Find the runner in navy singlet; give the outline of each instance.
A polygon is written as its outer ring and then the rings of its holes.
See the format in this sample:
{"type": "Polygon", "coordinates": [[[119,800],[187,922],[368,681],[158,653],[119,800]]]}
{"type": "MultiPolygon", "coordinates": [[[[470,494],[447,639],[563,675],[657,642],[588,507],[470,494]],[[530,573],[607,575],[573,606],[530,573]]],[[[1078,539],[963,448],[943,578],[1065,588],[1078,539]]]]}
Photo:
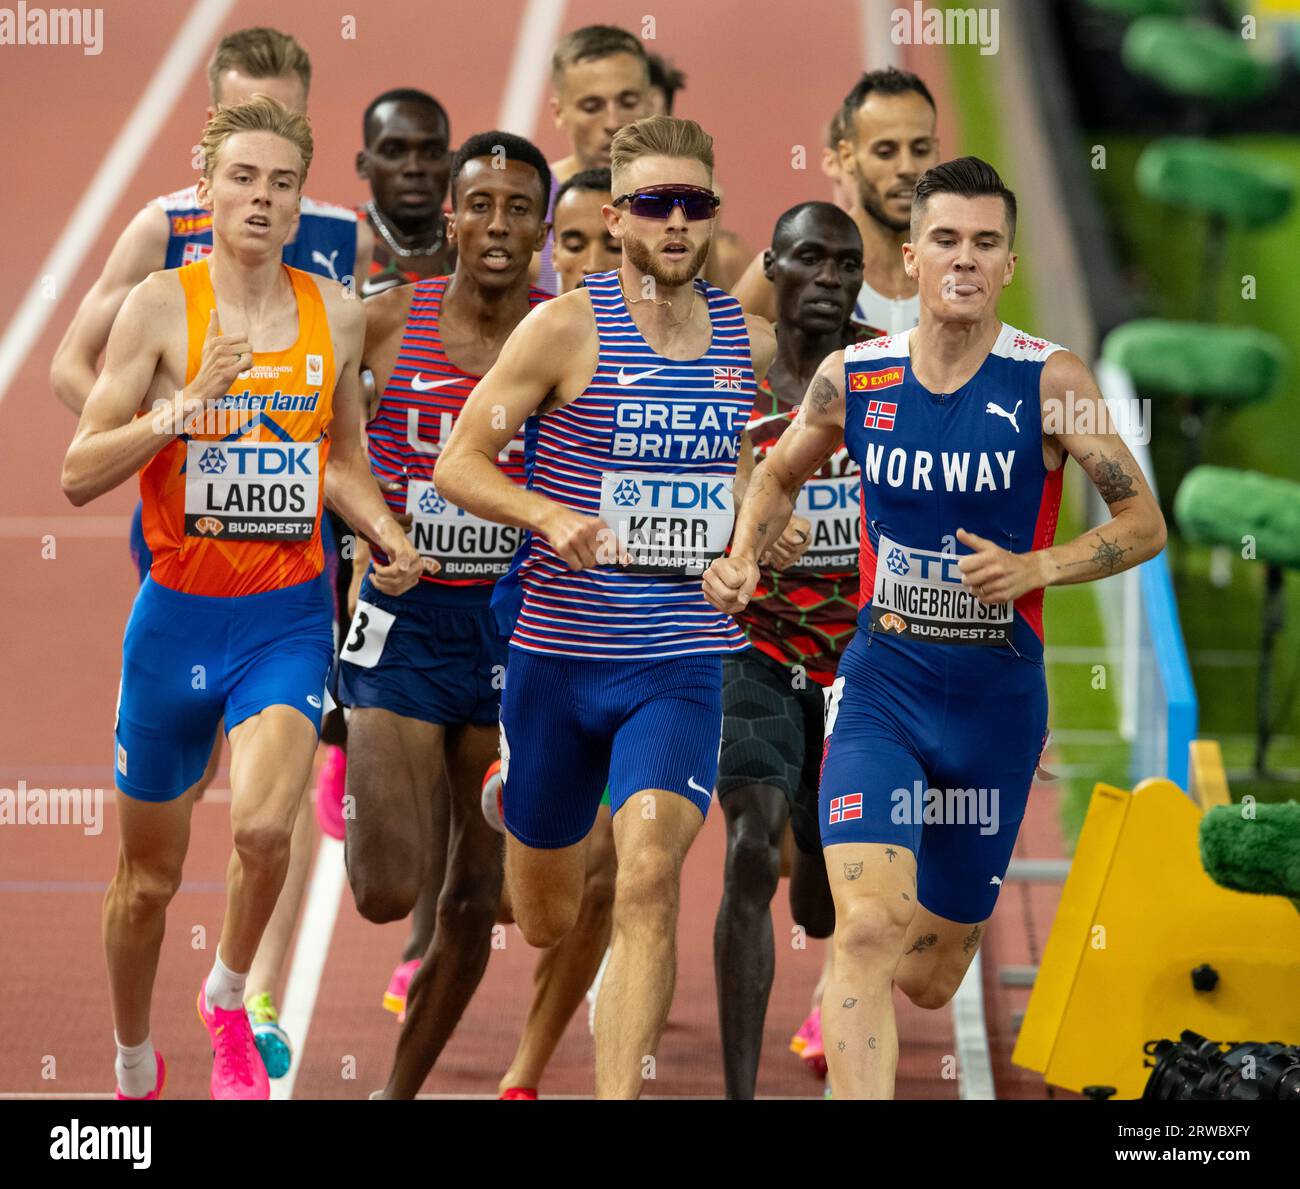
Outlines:
{"type": "MultiPolygon", "coordinates": [[[[451,175],[456,272],[368,298],[365,359],[383,396],[367,431],[371,465],[395,514],[412,516],[410,537],[421,554],[438,562],[438,570],[400,598],[389,597],[365,579],[338,666],[336,697],[350,708],[347,788],[357,812],[346,821],[348,872],[358,909],[367,919],[381,923],[407,916],[433,875],[440,878],[427,903],[438,907],[431,945],[410,985],[406,1018],[384,1097],[413,1098],[460,1018],[486,967],[501,884],[502,840],[481,815],[480,794],[484,770],[497,758],[497,712],[507,653],[489,606],[494,581],[506,571],[523,535],[520,529],[479,519],[451,502],[442,490],[440,457],[464,404],[520,320],[549,296],[528,283],[528,265],[542,238],[549,171],[541,152],[523,138],[496,131],[474,135],[455,153],[451,175]]],[[[523,480],[523,437],[513,437],[497,448],[507,473],[523,480]]]]}
{"type": "Polygon", "coordinates": [[[799,416],[754,474],[739,520],[731,556],[714,563],[704,585],[714,606],[738,611],[759,578],[754,555],[789,516],[801,484],[843,440],[861,471],[861,607],[858,632],[841,661],[828,710],[820,792],[821,835],[836,908],[833,970],[822,1001],[826,1056],[837,1098],[892,1096],[898,1044],[891,995],[894,981],[919,1006],[938,1008],[955,993],[979,944],[1005,874],[1047,729],[1041,605],[1045,586],[1094,580],[1136,565],[1162,549],[1165,527],[1156,502],[1120,436],[1112,432],[1102,396],[1086,366],[1071,352],[1000,322],[997,295],[1014,277],[1015,200],[991,167],[973,157],[932,168],[918,180],[904,264],[919,282],[923,310],[918,328],[831,354],[813,379],[799,416]],[[1082,465],[1113,514],[1109,522],[1067,543],[1052,546],[1064,464],[1071,455],[1082,465]]]}
{"type": "Polygon", "coordinates": [[[736,621],[705,603],[699,575],[727,547],[733,519],[733,488],[755,390],[774,354],[774,338],[764,320],[745,317],[734,299],[697,279],[709,247],[713,211],[711,138],[692,122],[657,115],[619,130],[611,147],[614,200],[604,216],[625,249],[621,270],[588,277],[584,288],[546,304],[526,318],[471,399],[440,462],[445,493],[480,516],[532,530],[521,574],[523,593],[502,700],[501,749],[508,878],[516,921],[531,945],[551,945],[569,930],[579,910],[587,841],[608,772],[618,864],[612,949],[596,1008],[597,1096],[636,1097],[658,1042],[672,997],[680,869],[712,796],[721,732],[721,658],[745,645],[736,621]],[[526,421],[528,489],[510,481],[493,460],[526,421]]]}

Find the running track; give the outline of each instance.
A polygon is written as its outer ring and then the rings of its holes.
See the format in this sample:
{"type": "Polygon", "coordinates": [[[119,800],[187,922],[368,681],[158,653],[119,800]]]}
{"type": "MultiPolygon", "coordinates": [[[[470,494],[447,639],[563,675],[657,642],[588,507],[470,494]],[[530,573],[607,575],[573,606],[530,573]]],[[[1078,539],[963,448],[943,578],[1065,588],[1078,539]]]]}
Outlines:
{"type": "MultiPolygon", "coordinates": [[[[0,48],[0,109],[12,114],[5,141],[11,168],[0,202],[0,536],[5,542],[4,714],[0,716],[0,786],[103,788],[102,832],[89,836],[78,826],[0,826],[0,1016],[15,1023],[0,1035],[0,1094],[97,1094],[112,1088],[112,1038],[98,911],[117,851],[110,752],[121,633],[136,585],[124,541],[133,488],[125,487],[81,511],[68,506],[58,487],[59,466],[74,423],[49,390],[46,373],[58,338],[120,229],[149,198],[187,184],[207,96],[203,65],[217,36],[267,21],[298,36],[314,58],[311,108],[318,144],[308,192],[349,204],[365,195],[351,168],[364,105],[383,88],[414,84],[436,93],[450,110],[455,138],[498,125],[533,136],[552,160],[565,151],[544,107],[549,51],[555,35],[587,23],[613,22],[638,31],[647,8],[654,11],[656,42],[690,77],[677,113],[700,119],[717,140],[718,176],[729,197],[726,222],[757,249],[781,209],[826,191],[816,167],[822,124],[865,63],[884,64],[893,48],[867,35],[864,3],[822,0],[816,28],[801,25],[787,0],[499,1],[487,29],[476,6],[361,0],[342,6],[357,19],[355,39],[344,38],[340,12],[303,0],[283,0],[270,9],[245,0],[174,0],[150,7],[108,0],[102,55],[86,56],[76,47],[0,48]],[[807,172],[790,167],[796,145],[807,145],[807,172]],[[155,102],[139,102],[153,79],[155,102]]],[[[343,892],[333,930],[298,940],[305,955],[318,951],[324,967],[296,1077],[297,1096],[360,1098],[384,1082],[397,1028],[377,1004],[405,936],[405,924],[376,927],[362,921],[343,892]]],[[[219,933],[229,835],[224,773],[196,814],[185,885],[171,908],[155,995],[153,1036],[170,1061],[168,1096],[206,1096],[209,1057],[191,1002],[212,955],[195,944],[196,930],[219,933]]],[[[651,1094],[719,1096],[722,1084],[712,976],[712,926],[720,891],[723,834],[716,806],[687,863],[677,994],[651,1094]]],[[[513,928],[425,1091],[432,1094],[491,1095],[517,1040],[533,956],[513,928]]],[[[1001,991],[992,973],[999,963],[1024,963],[1045,939],[1056,891],[1009,886],[986,943],[984,987],[998,1096],[1042,1096],[1041,1080],[1010,1067],[1010,1015],[1027,993],[1001,991]]],[[[785,1048],[820,970],[821,945],[794,950],[783,884],[774,905],[778,960],[759,1084],[760,1095],[816,1095],[820,1089],[785,1048]]],[[[954,1048],[951,1010],[923,1013],[900,999],[900,1097],[956,1097],[958,1085],[940,1074],[954,1048]]],[[[590,1094],[592,1047],[580,1017],[556,1053],[545,1088],[552,1094],[590,1094]]],[[[1059,853],[1053,795],[1036,792],[1017,854],[1047,858],[1059,853]]],[[[926,76],[945,114],[953,110],[937,51],[905,48],[898,62],[926,76]]],[[[940,136],[957,156],[955,126],[945,119],[940,136]]],[[[328,876],[342,855],[331,849],[320,868],[328,876]]],[[[334,897],[315,898],[328,923],[334,897]]]]}

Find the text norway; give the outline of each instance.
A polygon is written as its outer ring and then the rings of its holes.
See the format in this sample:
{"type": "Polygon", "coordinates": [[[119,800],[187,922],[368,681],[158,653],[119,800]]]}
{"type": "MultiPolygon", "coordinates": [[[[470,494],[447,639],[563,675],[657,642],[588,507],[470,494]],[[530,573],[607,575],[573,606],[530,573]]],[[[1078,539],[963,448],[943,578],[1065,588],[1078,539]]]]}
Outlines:
{"type": "MultiPolygon", "coordinates": [[[[868,442],[863,473],[869,482],[880,485],[883,466],[885,482],[892,487],[904,487],[908,471],[908,450],[899,446],[886,451],[884,446],[868,442]]],[[[972,452],[940,453],[944,486],[947,491],[964,492],[968,489],[972,452]]],[[[930,451],[918,450],[912,455],[910,489],[934,491],[931,474],[934,469],[935,457],[930,451]]],[[[996,490],[1000,487],[986,452],[978,452],[972,491],[996,490]]],[[[1002,476],[1001,489],[1010,490],[1015,454],[1013,450],[1006,452],[996,451],[993,456],[1002,476]]]]}

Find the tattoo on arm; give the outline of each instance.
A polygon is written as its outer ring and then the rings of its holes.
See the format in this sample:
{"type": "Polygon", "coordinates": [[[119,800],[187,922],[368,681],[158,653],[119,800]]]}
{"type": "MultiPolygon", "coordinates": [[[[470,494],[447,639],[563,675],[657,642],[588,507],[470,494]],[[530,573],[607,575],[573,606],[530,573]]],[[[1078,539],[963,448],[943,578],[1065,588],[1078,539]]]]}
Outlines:
{"type": "Polygon", "coordinates": [[[837,1051],[841,1052],[845,1051],[846,1047],[846,1042],[842,1040],[837,1043],[837,1051]]]}
{"type": "Polygon", "coordinates": [[[809,394],[816,410],[820,414],[824,414],[837,395],[834,384],[821,375],[817,375],[813,379],[809,394]]]}
{"type": "Polygon", "coordinates": [[[920,952],[935,945],[938,939],[937,934],[932,933],[918,936],[914,943],[906,952],[909,954],[913,952],[920,952]]]}
{"type": "Polygon", "coordinates": [[[756,536],[760,539],[765,538],[769,530],[769,522],[762,522],[756,526],[756,536]]]}
{"type": "Polygon", "coordinates": [[[858,999],[853,997],[846,997],[841,1006],[846,1009],[850,1009],[856,1006],[858,999]]]}
{"type": "Polygon", "coordinates": [[[1118,539],[1108,543],[1098,531],[1097,539],[1098,545],[1091,557],[1080,561],[1068,563],[1060,568],[1070,568],[1081,566],[1092,565],[1105,575],[1111,575],[1122,566],[1125,555],[1131,551],[1131,547],[1122,547],[1118,545],[1118,539]]]}
{"type": "Polygon", "coordinates": [[[1108,506],[1121,501],[1134,497],[1137,493],[1133,477],[1128,475],[1119,459],[1108,459],[1102,454],[1094,472],[1094,481],[1101,496],[1108,506]]]}
{"type": "Polygon", "coordinates": [[[978,943],[982,929],[979,925],[975,925],[963,941],[963,953],[968,954],[978,943]]]}

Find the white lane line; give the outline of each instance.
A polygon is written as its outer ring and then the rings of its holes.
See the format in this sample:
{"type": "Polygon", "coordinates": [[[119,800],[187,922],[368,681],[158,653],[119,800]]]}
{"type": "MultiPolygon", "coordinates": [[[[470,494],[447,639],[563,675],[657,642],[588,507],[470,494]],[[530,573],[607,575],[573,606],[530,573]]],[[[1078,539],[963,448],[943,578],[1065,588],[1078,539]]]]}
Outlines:
{"type": "Polygon", "coordinates": [[[129,535],[130,517],[102,515],[70,516],[53,515],[46,517],[0,517],[0,539],[10,539],[41,538],[48,535],[70,539],[124,538],[129,535]]]}
{"type": "Polygon", "coordinates": [[[497,123],[498,129],[531,138],[535,133],[542,105],[552,52],[565,16],[567,0],[528,0],[518,33],[497,123]]]}
{"type": "Polygon", "coordinates": [[[982,967],[981,956],[978,950],[952,1001],[960,1098],[967,1100],[992,1100],[996,1097],[987,1034],[982,986],[982,967]]]}
{"type": "Polygon", "coordinates": [[[889,67],[902,68],[902,46],[894,42],[891,36],[892,12],[899,7],[893,0],[859,0],[859,30],[861,39],[862,61],[865,70],[872,71],[889,67]]]}
{"type": "Polygon", "coordinates": [[[309,1028],[346,881],[343,841],[321,836],[295,946],[279,1018],[294,1047],[294,1059],[285,1077],[271,1081],[271,1099],[290,1100],[306,1046],[309,1028]]]}
{"type": "Polygon", "coordinates": [[[0,341],[0,402],[68,289],[77,281],[84,257],[104,230],[104,214],[114,210],[146,153],[154,147],[159,132],[176,107],[177,100],[236,0],[196,0],[187,17],[46,259],[42,263],[0,341]],[[53,281],[53,297],[46,297],[47,278],[53,281]]]}

